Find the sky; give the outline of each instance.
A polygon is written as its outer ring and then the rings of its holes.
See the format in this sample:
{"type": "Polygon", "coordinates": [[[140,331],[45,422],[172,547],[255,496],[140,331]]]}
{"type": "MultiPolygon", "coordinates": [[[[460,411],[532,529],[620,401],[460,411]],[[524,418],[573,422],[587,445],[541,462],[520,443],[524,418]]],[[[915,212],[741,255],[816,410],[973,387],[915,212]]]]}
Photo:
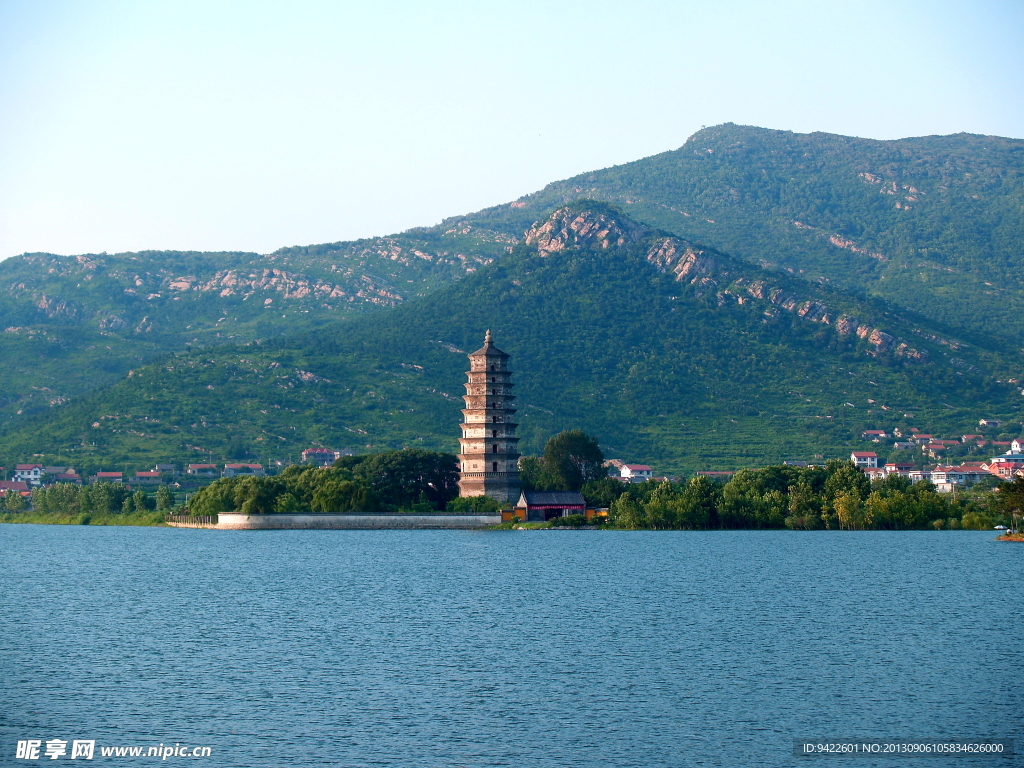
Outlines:
{"type": "Polygon", "coordinates": [[[925,0],[627,1],[319,2],[217,2],[0,0],[0,259],[35,251],[70,254],[156,249],[272,251],[277,248],[390,234],[516,199],[559,179],[677,148],[700,127],[729,122],[802,132],[821,131],[879,139],[966,132],[1024,138],[1024,4],[1017,0],[925,0]]]}

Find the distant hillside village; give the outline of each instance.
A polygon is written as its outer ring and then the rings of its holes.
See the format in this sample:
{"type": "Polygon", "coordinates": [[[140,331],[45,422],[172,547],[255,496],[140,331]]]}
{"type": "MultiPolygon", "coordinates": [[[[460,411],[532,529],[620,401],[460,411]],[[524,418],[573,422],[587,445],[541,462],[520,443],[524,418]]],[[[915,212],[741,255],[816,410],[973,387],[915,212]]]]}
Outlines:
{"type": "MultiPolygon", "coordinates": [[[[267,467],[258,463],[192,463],[182,466],[175,464],[156,464],[152,469],[129,473],[118,471],[98,471],[90,475],[79,474],[73,466],[48,466],[36,463],[16,465],[8,480],[5,468],[0,467],[0,473],[6,478],[0,481],[0,495],[14,492],[30,498],[32,490],[62,483],[80,486],[107,483],[121,484],[145,489],[151,486],[164,486],[176,491],[197,489],[217,479],[239,477],[262,477],[275,474],[289,465],[280,461],[267,467]]],[[[352,451],[338,451],[315,446],[301,453],[301,464],[324,467],[329,466],[344,455],[352,455],[352,451]]]]}
{"type": "MultiPolygon", "coordinates": [[[[930,481],[939,493],[951,493],[957,488],[967,488],[986,480],[1011,481],[1018,477],[1024,478],[1024,436],[1008,441],[989,439],[981,434],[965,434],[953,439],[944,439],[912,428],[904,435],[899,429],[889,432],[882,430],[865,430],[860,438],[878,445],[893,441],[890,453],[917,454],[916,460],[884,461],[877,451],[851,451],[848,459],[874,481],[897,475],[913,482],[930,481]],[[961,457],[971,453],[989,454],[986,459],[956,463],[941,461],[954,455],[961,457]]],[[[8,480],[6,470],[0,466],[0,494],[17,493],[29,498],[33,489],[63,483],[78,485],[102,483],[123,484],[143,489],[153,486],[167,486],[176,491],[197,489],[219,478],[275,476],[290,464],[276,462],[268,466],[257,463],[223,463],[157,464],[151,469],[129,473],[118,471],[98,471],[90,475],[81,475],[71,466],[48,466],[36,463],[16,464],[8,480]]],[[[628,483],[678,481],[675,477],[655,475],[652,466],[612,459],[605,462],[609,477],[628,483]]],[[[324,467],[353,452],[313,446],[300,454],[301,464],[324,467]]],[[[695,476],[726,482],[736,473],[731,470],[700,470],[695,476]]],[[[992,419],[982,419],[978,426],[990,429],[999,428],[1004,422],[992,419]]],[[[793,460],[782,464],[797,467],[814,466],[811,462],[793,460]]]]}

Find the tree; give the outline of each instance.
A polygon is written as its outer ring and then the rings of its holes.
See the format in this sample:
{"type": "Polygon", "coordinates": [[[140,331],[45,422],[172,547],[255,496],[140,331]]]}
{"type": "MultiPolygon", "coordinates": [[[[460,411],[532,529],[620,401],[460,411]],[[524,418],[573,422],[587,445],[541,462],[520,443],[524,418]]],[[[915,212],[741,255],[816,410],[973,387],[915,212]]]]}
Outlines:
{"type": "Polygon", "coordinates": [[[605,477],[589,481],[583,485],[581,491],[587,504],[596,507],[610,507],[613,502],[627,490],[626,484],[621,481],[611,477],[605,477]]]}
{"type": "Polygon", "coordinates": [[[244,477],[235,479],[233,499],[234,508],[244,515],[265,515],[272,514],[282,511],[297,511],[294,496],[289,500],[283,501],[279,506],[277,497],[287,495],[287,486],[283,481],[276,478],[258,477],[244,477]]]}
{"type": "Polygon", "coordinates": [[[647,517],[643,507],[628,494],[622,494],[612,505],[609,511],[611,518],[617,526],[625,529],[634,530],[648,527],[647,517]]]}
{"type": "Polygon", "coordinates": [[[160,511],[166,511],[171,509],[174,504],[174,495],[167,486],[160,486],[156,493],[156,508],[160,511]]]}
{"type": "Polygon", "coordinates": [[[233,479],[222,478],[207,486],[202,488],[193,495],[188,505],[189,512],[194,515],[209,516],[235,511],[234,492],[234,484],[233,479]]]}
{"type": "Polygon", "coordinates": [[[805,479],[801,479],[798,483],[789,489],[788,510],[789,514],[785,520],[787,527],[808,530],[820,528],[822,523],[820,500],[813,492],[810,485],[805,479]]]}
{"type": "Polygon", "coordinates": [[[522,489],[527,491],[536,490],[543,490],[542,486],[546,483],[543,474],[543,464],[541,458],[530,456],[524,456],[520,458],[518,466],[520,480],[522,489]]]}
{"type": "Polygon", "coordinates": [[[865,499],[870,492],[871,486],[869,478],[850,461],[830,460],[826,463],[826,470],[829,478],[825,481],[824,489],[826,497],[831,500],[835,498],[842,493],[851,493],[861,500],[865,499]]]}
{"type": "Polygon", "coordinates": [[[854,491],[842,491],[833,499],[833,506],[838,517],[841,528],[848,530],[855,530],[863,527],[861,498],[854,491]]]}
{"type": "Polygon", "coordinates": [[[503,506],[499,501],[487,496],[476,496],[472,497],[462,497],[451,500],[446,507],[446,511],[451,513],[466,514],[496,514],[500,512],[503,506]]]}
{"type": "Polygon", "coordinates": [[[596,439],[579,430],[570,430],[562,432],[548,440],[545,446],[543,458],[543,472],[557,487],[551,490],[579,491],[584,484],[607,476],[607,469],[604,465],[604,456],[596,439]]]}
{"type": "Polygon", "coordinates": [[[153,503],[142,489],[138,489],[132,496],[132,501],[135,512],[143,512],[151,510],[153,507],[153,503]]]}
{"type": "Polygon", "coordinates": [[[443,510],[450,501],[458,496],[459,465],[455,455],[417,449],[405,449],[371,455],[356,465],[353,471],[355,475],[366,479],[384,504],[401,508],[410,508],[415,504],[426,502],[435,510],[443,510]]]}
{"type": "Polygon", "coordinates": [[[1000,483],[996,490],[996,506],[999,511],[1012,518],[1019,517],[1024,509],[1024,478],[1016,477],[1012,482],[1000,483]]]}
{"type": "Polygon", "coordinates": [[[377,497],[369,483],[362,478],[353,478],[350,472],[331,470],[334,475],[319,483],[312,492],[311,509],[315,512],[332,513],[371,511],[380,507],[377,497]]]}
{"type": "Polygon", "coordinates": [[[20,491],[10,490],[3,494],[3,506],[6,512],[19,513],[24,511],[26,507],[26,502],[20,491]]]}
{"type": "Polygon", "coordinates": [[[721,502],[722,494],[722,489],[719,484],[703,476],[698,476],[689,481],[682,496],[682,508],[678,521],[679,527],[691,529],[704,529],[718,526],[718,507],[721,502]]]}

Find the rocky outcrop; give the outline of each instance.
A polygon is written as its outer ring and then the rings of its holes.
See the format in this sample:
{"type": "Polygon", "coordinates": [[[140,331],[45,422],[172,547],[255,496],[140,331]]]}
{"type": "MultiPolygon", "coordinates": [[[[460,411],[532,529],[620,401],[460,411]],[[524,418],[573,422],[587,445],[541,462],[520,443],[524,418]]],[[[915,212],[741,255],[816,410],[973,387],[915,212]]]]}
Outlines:
{"type": "Polygon", "coordinates": [[[543,223],[534,224],[525,234],[525,243],[536,247],[541,256],[547,256],[571,246],[594,247],[604,249],[636,242],[651,233],[650,229],[625,218],[606,213],[580,210],[567,206],[554,211],[543,223]]]}
{"type": "MultiPolygon", "coordinates": [[[[845,314],[838,313],[822,301],[797,294],[773,284],[770,277],[750,278],[748,266],[674,236],[657,236],[655,231],[626,217],[603,210],[594,210],[578,205],[561,207],[543,221],[535,224],[525,233],[525,244],[534,246],[542,257],[575,247],[608,249],[647,241],[646,260],[663,273],[672,274],[677,281],[693,286],[698,297],[713,292],[720,307],[732,301],[741,304],[764,302],[766,316],[773,316],[780,310],[792,313],[807,321],[832,326],[840,337],[853,335],[866,342],[873,354],[887,353],[907,360],[924,361],[928,353],[916,349],[885,331],[845,314]]],[[[841,241],[835,245],[861,252],[851,241],[841,241]]]]}
{"type": "Polygon", "coordinates": [[[44,312],[48,317],[53,318],[61,317],[68,319],[77,319],[79,315],[78,308],[61,299],[42,294],[34,306],[44,312]]]}
{"type": "Polygon", "coordinates": [[[844,314],[837,314],[821,301],[794,294],[771,284],[765,279],[751,279],[741,274],[742,266],[726,265],[723,260],[678,238],[668,237],[652,243],[646,259],[661,271],[675,274],[676,280],[704,288],[726,285],[717,294],[719,307],[732,300],[742,305],[753,299],[770,304],[769,313],[775,308],[793,313],[805,320],[833,326],[837,334],[844,336],[853,334],[867,342],[875,354],[886,353],[909,360],[922,361],[927,360],[927,353],[913,348],[905,342],[884,331],[844,314]]]}

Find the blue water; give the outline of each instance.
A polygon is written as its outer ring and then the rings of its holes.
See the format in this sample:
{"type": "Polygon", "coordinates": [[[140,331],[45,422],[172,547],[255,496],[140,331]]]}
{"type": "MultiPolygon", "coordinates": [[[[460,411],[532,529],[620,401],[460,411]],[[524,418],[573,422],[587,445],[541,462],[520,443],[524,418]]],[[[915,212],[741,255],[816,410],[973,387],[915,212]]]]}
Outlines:
{"type": "MultiPolygon", "coordinates": [[[[165,764],[195,763],[212,766],[736,766],[843,765],[850,759],[793,757],[793,739],[1017,738],[1024,752],[1024,623],[1020,616],[1023,545],[999,543],[987,532],[609,532],[311,531],[223,532],[196,530],[4,525],[0,533],[0,765],[81,765],[65,757],[36,763],[14,760],[17,739],[96,739],[95,764],[153,764],[157,758],[101,758],[99,745],[185,744],[212,747],[209,759],[168,758],[165,764]]],[[[1022,765],[1021,758],[940,758],[922,765],[1022,765]]],[[[854,766],[907,765],[906,759],[860,758],[854,766]]]]}

